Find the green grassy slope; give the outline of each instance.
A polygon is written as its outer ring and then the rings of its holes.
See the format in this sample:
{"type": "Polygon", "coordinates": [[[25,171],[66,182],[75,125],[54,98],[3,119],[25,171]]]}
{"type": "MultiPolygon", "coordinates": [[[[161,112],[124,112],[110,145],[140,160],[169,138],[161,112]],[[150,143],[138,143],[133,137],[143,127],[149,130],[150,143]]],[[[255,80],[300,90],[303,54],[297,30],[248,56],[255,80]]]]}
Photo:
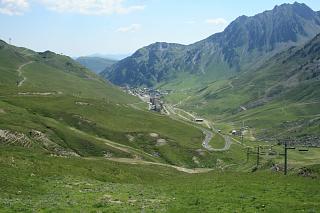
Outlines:
{"type": "Polygon", "coordinates": [[[48,51],[43,53],[37,53],[29,50],[8,45],[3,42],[0,45],[0,64],[1,74],[0,85],[1,91],[0,95],[12,94],[16,94],[19,92],[61,92],[65,95],[78,95],[82,97],[98,98],[102,99],[108,97],[111,101],[128,103],[138,101],[132,97],[126,95],[117,88],[108,83],[104,80],[75,62],[71,58],[62,55],[58,55],[48,51]],[[28,62],[34,62],[22,68],[22,75],[20,77],[17,71],[18,67],[28,62]],[[21,87],[16,86],[17,82],[22,80],[22,77],[23,76],[31,79],[25,81],[21,87]]]}
{"type": "MultiPolygon", "coordinates": [[[[162,162],[190,167],[199,167],[209,164],[214,167],[214,163],[209,163],[210,158],[200,156],[200,163],[196,165],[192,158],[200,154],[196,151],[201,148],[201,144],[203,137],[202,133],[194,127],[172,120],[167,117],[132,108],[131,104],[140,103],[137,98],[127,95],[101,78],[78,64],[68,57],[49,52],[39,53],[1,43],[0,56],[1,77],[0,92],[0,129],[8,131],[4,133],[16,137],[24,133],[25,139],[15,141],[16,145],[27,144],[31,143],[33,147],[43,148],[56,154],[71,152],[81,156],[103,156],[141,158],[146,160],[162,162]]],[[[2,139],[3,144],[8,139],[2,139]]]]}
{"type": "MultiPolygon", "coordinates": [[[[136,165],[123,164],[106,161],[102,159],[88,160],[77,158],[70,158],[50,157],[36,150],[27,151],[21,148],[17,148],[0,145],[0,164],[1,168],[0,199],[0,211],[7,212],[137,212],[246,212],[316,212],[320,209],[319,190],[319,178],[305,178],[292,175],[286,177],[268,172],[259,172],[254,174],[229,172],[224,173],[214,172],[203,174],[191,174],[179,173],[172,169],[158,166],[136,165]]],[[[319,176],[319,167],[313,167],[309,169],[313,177],[319,176]]]]}
{"type": "Polygon", "coordinates": [[[236,77],[225,80],[216,81],[196,89],[191,90],[187,92],[179,90],[166,97],[168,101],[179,104],[179,106],[206,116],[218,123],[228,123],[235,128],[239,129],[242,125],[244,120],[245,125],[250,127],[255,131],[256,135],[266,138],[284,136],[290,135],[299,136],[311,135],[317,137],[320,131],[319,126],[320,88],[319,77],[319,52],[320,36],[318,36],[303,46],[292,48],[274,57],[258,69],[246,72],[236,77]]]}

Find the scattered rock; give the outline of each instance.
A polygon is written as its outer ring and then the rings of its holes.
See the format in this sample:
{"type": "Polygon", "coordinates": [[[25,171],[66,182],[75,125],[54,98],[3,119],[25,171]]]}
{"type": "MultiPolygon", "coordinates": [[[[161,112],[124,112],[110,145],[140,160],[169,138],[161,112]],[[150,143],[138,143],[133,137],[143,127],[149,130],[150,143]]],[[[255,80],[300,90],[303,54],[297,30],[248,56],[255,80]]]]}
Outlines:
{"type": "Polygon", "coordinates": [[[111,200],[108,202],[115,204],[122,204],[122,201],[118,200],[111,200]]]}
{"type": "Polygon", "coordinates": [[[300,168],[298,172],[299,177],[300,176],[307,177],[313,177],[313,173],[311,169],[310,168],[302,167],[304,168],[300,168]]]}
{"type": "Polygon", "coordinates": [[[62,92],[21,92],[19,93],[18,94],[18,95],[27,96],[35,96],[33,95],[38,96],[36,95],[41,96],[46,96],[53,95],[62,94],[62,92]]]}
{"type": "Polygon", "coordinates": [[[113,154],[110,152],[106,152],[104,155],[105,158],[109,158],[113,157],[113,154]]]}
{"type": "Polygon", "coordinates": [[[225,162],[223,160],[219,159],[217,159],[216,163],[216,167],[219,169],[224,170],[225,164],[225,162]]]}
{"type": "Polygon", "coordinates": [[[25,134],[8,130],[4,130],[0,129],[0,143],[15,145],[20,146],[27,147],[31,147],[32,145],[31,141],[30,140],[25,134]]]}
{"type": "Polygon", "coordinates": [[[271,168],[271,171],[278,172],[282,171],[282,169],[278,164],[274,164],[271,168]]]}
{"type": "MultiPolygon", "coordinates": [[[[83,117],[79,115],[73,115],[72,117],[76,118],[82,121],[83,122],[90,124],[94,124],[94,122],[83,117]]],[[[82,122],[78,123],[81,124],[81,123],[82,122]]]]}
{"type": "Polygon", "coordinates": [[[69,156],[78,157],[80,156],[76,153],[72,151],[67,150],[56,143],[52,141],[43,133],[39,131],[35,130],[31,130],[29,133],[29,136],[42,146],[42,147],[51,152],[52,152],[58,156],[64,156],[68,157],[69,156]]]}
{"type": "Polygon", "coordinates": [[[155,157],[160,157],[162,155],[158,152],[154,152],[152,155],[155,157]]]}
{"type": "Polygon", "coordinates": [[[90,103],[82,102],[75,102],[76,105],[86,106],[90,106],[91,104],[90,103]]]}
{"type": "Polygon", "coordinates": [[[101,200],[101,203],[108,203],[119,204],[123,204],[121,203],[123,202],[118,199],[111,198],[113,197],[110,195],[104,195],[101,200]]]}
{"type": "Polygon", "coordinates": [[[137,155],[133,155],[133,158],[136,160],[142,160],[143,158],[141,156],[137,155]]]}
{"type": "Polygon", "coordinates": [[[130,142],[134,142],[135,138],[135,137],[129,134],[126,135],[126,136],[130,142]]]}
{"type": "Polygon", "coordinates": [[[167,144],[167,141],[164,139],[160,139],[162,138],[158,139],[157,140],[156,146],[163,146],[167,144]]]}
{"type": "Polygon", "coordinates": [[[199,164],[200,164],[200,163],[197,157],[195,156],[194,155],[192,159],[194,163],[199,164]]]}
{"type": "Polygon", "coordinates": [[[197,149],[199,150],[196,150],[199,155],[201,156],[205,156],[205,150],[201,149],[197,149]]]}
{"type": "Polygon", "coordinates": [[[105,195],[103,195],[103,199],[112,199],[112,196],[107,194],[105,195]]]}
{"type": "Polygon", "coordinates": [[[150,137],[157,138],[159,137],[159,134],[155,133],[150,133],[150,137]]]}

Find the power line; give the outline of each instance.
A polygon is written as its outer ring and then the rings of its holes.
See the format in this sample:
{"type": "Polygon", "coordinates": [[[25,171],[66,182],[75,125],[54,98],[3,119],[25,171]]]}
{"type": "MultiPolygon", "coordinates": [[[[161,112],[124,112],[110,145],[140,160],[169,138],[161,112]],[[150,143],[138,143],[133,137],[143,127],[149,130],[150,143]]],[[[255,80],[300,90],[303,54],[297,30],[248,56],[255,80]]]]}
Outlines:
{"type": "Polygon", "coordinates": [[[287,175],[288,165],[288,150],[293,150],[297,148],[293,147],[288,147],[288,141],[286,140],[284,144],[284,154],[279,154],[284,156],[284,175],[287,175]]]}
{"type": "MultiPolygon", "coordinates": [[[[288,169],[288,150],[294,150],[297,148],[295,147],[289,147],[288,144],[289,141],[292,141],[292,139],[288,138],[290,139],[286,139],[282,140],[284,143],[284,153],[282,154],[278,154],[284,156],[284,175],[287,175],[288,169]]],[[[320,148],[318,147],[303,147],[297,150],[300,152],[308,152],[309,150],[309,148],[320,148]]],[[[280,140],[277,141],[281,142],[280,140]]]]}

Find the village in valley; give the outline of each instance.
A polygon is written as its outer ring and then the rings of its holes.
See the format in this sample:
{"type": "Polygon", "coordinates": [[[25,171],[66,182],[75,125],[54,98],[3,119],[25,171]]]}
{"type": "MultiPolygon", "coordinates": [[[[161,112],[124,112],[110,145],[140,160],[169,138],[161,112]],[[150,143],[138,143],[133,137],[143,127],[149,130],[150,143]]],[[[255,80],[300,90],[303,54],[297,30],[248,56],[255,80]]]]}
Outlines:
{"type": "MultiPolygon", "coordinates": [[[[151,88],[146,88],[148,87],[141,88],[125,86],[126,87],[122,87],[123,91],[131,95],[133,95],[137,97],[144,102],[148,104],[148,110],[166,115],[170,115],[171,113],[176,114],[176,109],[178,108],[169,105],[165,102],[164,97],[168,95],[173,91],[169,90],[163,90],[151,88]]],[[[212,130],[212,125],[209,125],[207,120],[201,117],[192,114],[183,110],[183,111],[191,116],[187,118],[177,113],[178,117],[182,118],[182,120],[189,121],[193,122],[197,124],[202,125],[212,130]]],[[[249,127],[245,127],[243,126],[238,130],[234,129],[229,132],[230,135],[241,137],[248,131],[249,127]]],[[[220,134],[222,133],[220,129],[215,130],[220,134]]]]}
{"type": "Polygon", "coordinates": [[[164,102],[163,97],[167,95],[172,91],[168,90],[164,90],[164,91],[158,89],[148,88],[135,88],[126,86],[122,88],[126,93],[139,97],[142,101],[148,103],[149,105],[149,110],[161,113],[166,113],[164,107],[164,102]]]}

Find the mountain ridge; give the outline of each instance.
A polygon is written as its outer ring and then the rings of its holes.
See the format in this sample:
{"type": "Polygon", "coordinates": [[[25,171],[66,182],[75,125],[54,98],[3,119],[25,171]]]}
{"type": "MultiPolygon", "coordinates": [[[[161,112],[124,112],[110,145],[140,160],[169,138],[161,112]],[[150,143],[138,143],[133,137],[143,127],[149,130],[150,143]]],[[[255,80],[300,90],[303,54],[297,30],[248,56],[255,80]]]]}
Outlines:
{"type": "MultiPolygon", "coordinates": [[[[318,111],[320,100],[320,34],[319,34],[303,45],[295,46],[275,55],[269,59],[261,66],[253,71],[247,72],[243,72],[237,76],[221,82],[215,82],[210,85],[205,85],[200,89],[189,93],[190,98],[184,101],[180,107],[190,111],[195,111],[201,115],[209,117],[219,123],[220,122],[224,123],[231,122],[240,127],[244,121],[249,126],[254,129],[257,138],[269,140],[283,134],[298,138],[299,143],[307,141],[314,144],[319,145],[320,141],[315,138],[319,138],[319,127],[320,123],[318,111]],[[314,139],[310,140],[312,135],[314,139]]],[[[172,104],[181,102],[178,100],[172,104]]]]}
{"type": "Polygon", "coordinates": [[[160,83],[165,83],[174,79],[181,73],[187,73],[193,75],[208,75],[213,80],[236,74],[242,70],[251,69],[260,65],[267,59],[287,48],[304,43],[320,32],[320,17],[319,12],[315,12],[306,5],[295,2],[294,4],[285,4],[275,7],[271,10],[250,17],[246,16],[241,16],[232,22],[223,32],[212,35],[207,38],[193,44],[188,45],[184,45],[165,43],[155,43],[138,50],[131,56],[118,62],[107,71],[101,74],[112,82],[119,85],[128,84],[134,86],[154,86],[160,83]],[[167,46],[167,52],[159,44],[167,46]],[[180,49],[175,48],[178,45],[180,49]]]}
{"type": "Polygon", "coordinates": [[[117,60],[109,59],[110,58],[92,57],[84,56],[82,57],[76,58],[75,60],[82,65],[91,70],[97,74],[98,74],[104,70],[110,68],[113,64],[117,62],[117,60]]]}

